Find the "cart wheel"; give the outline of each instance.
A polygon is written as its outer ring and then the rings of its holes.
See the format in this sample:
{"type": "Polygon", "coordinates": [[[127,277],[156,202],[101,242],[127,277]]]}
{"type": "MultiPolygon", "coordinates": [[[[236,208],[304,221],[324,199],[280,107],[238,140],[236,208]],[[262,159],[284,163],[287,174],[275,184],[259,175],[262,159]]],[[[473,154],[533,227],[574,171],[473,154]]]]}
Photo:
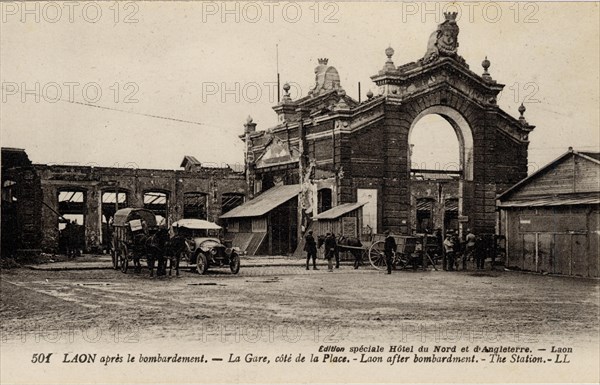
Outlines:
{"type": "Polygon", "coordinates": [[[369,249],[369,260],[371,264],[375,269],[380,270],[386,270],[387,268],[386,260],[384,252],[384,241],[379,241],[374,243],[369,249]]]}
{"type": "Polygon", "coordinates": [[[206,256],[201,252],[199,252],[196,259],[197,270],[198,274],[203,275],[207,271],[208,265],[206,256]]]}
{"type": "Polygon", "coordinates": [[[239,272],[240,268],[240,258],[238,254],[236,253],[232,253],[230,259],[230,267],[231,271],[233,274],[237,274],[239,272]]]}
{"type": "Polygon", "coordinates": [[[119,260],[118,253],[114,246],[114,244],[111,248],[111,253],[112,265],[113,269],[118,270],[119,268],[119,260]]]}
{"type": "Polygon", "coordinates": [[[119,259],[121,271],[124,273],[126,273],[128,269],[128,250],[126,245],[122,244],[119,248],[119,259]]]}

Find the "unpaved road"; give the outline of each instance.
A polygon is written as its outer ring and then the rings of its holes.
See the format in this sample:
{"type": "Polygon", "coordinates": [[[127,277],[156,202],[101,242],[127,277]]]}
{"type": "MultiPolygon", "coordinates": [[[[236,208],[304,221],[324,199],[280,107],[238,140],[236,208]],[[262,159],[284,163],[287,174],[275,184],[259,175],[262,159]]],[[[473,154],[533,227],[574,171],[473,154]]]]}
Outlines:
{"type": "Polygon", "coordinates": [[[347,265],[334,272],[305,270],[298,267],[243,267],[239,275],[216,271],[202,277],[185,270],[180,278],[149,279],[145,270],[140,274],[124,273],[112,270],[72,271],[35,271],[23,269],[1,271],[0,321],[3,340],[26,339],[37,333],[46,339],[55,331],[79,331],[100,330],[104,339],[184,340],[273,338],[314,340],[319,342],[354,341],[382,341],[433,338],[490,342],[535,342],[539,344],[572,344],[577,341],[598,344],[599,281],[506,272],[399,272],[389,275],[370,269],[355,270],[347,265]]]}

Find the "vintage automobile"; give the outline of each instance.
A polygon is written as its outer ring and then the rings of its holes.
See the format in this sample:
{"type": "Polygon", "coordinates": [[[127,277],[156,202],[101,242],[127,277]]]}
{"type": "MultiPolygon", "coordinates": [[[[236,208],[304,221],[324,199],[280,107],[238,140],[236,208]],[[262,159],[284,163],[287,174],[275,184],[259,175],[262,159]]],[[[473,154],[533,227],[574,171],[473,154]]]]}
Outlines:
{"type": "Polygon", "coordinates": [[[190,251],[187,256],[189,263],[195,265],[196,269],[199,274],[204,274],[209,267],[229,267],[233,274],[238,274],[240,267],[240,249],[227,244],[222,239],[222,228],[213,222],[197,219],[182,219],[173,223],[171,227],[175,235],[185,237],[188,243],[190,251]]]}

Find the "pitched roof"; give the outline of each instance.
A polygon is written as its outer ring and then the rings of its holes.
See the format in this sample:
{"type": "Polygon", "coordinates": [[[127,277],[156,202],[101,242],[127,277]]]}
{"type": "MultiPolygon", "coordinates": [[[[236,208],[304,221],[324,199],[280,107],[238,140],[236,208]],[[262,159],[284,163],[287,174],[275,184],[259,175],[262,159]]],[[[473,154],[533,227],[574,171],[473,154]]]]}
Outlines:
{"type": "Polygon", "coordinates": [[[266,191],[257,197],[239,206],[220,216],[220,219],[262,216],[278,206],[297,196],[300,192],[300,185],[283,185],[281,186],[276,186],[266,191]]]}
{"type": "Polygon", "coordinates": [[[199,161],[193,156],[185,155],[180,165],[180,167],[187,167],[188,164],[195,166],[201,166],[201,162],[199,161]]]}
{"type": "Polygon", "coordinates": [[[356,203],[347,203],[341,204],[321,213],[314,217],[315,220],[335,219],[341,216],[357,209],[365,205],[368,202],[358,202],[356,203]]]}
{"type": "Polygon", "coordinates": [[[512,200],[500,203],[498,207],[528,207],[551,206],[574,205],[600,204],[600,192],[592,192],[590,193],[555,195],[550,195],[533,199],[512,200]]]}
{"type": "Polygon", "coordinates": [[[594,159],[600,162],[600,152],[579,152],[580,155],[589,157],[590,158],[594,159]]]}
{"type": "Polygon", "coordinates": [[[571,155],[578,156],[598,164],[600,165],[600,153],[588,152],[578,152],[569,147],[569,150],[539,169],[535,172],[520,181],[500,194],[497,199],[501,200],[506,198],[513,192],[518,189],[522,186],[530,182],[531,180],[539,175],[541,175],[550,168],[556,164],[560,162],[566,157],[571,155]]]}

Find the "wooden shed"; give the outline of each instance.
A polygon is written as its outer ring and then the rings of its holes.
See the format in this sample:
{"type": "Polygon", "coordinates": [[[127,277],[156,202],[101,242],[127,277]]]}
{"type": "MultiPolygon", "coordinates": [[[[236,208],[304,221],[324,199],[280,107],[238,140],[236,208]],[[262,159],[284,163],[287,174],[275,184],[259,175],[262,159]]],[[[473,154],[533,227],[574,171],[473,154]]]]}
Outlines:
{"type": "Polygon", "coordinates": [[[317,235],[322,235],[328,232],[334,233],[337,237],[343,235],[347,237],[359,237],[362,227],[362,215],[361,211],[366,202],[359,202],[355,203],[347,203],[341,204],[319,214],[313,218],[316,222],[314,223],[313,230],[317,235]]]}
{"type": "Polygon", "coordinates": [[[232,241],[233,246],[239,247],[250,255],[262,254],[275,255],[285,255],[292,254],[298,245],[297,235],[298,197],[300,190],[300,185],[281,185],[273,187],[247,202],[222,215],[219,219],[226,220],[228,235],[232,241]]]}
{"type": "Polygon", "coordinates": [[[599,277],[598,261],[600,256],[600,153],[579,152],[569,149],[569,151],[501,194],[497,202],[500,209],[500,233],[506,236],[507,246],[507,266],[532,271],[587,277],[599,277]]]}

